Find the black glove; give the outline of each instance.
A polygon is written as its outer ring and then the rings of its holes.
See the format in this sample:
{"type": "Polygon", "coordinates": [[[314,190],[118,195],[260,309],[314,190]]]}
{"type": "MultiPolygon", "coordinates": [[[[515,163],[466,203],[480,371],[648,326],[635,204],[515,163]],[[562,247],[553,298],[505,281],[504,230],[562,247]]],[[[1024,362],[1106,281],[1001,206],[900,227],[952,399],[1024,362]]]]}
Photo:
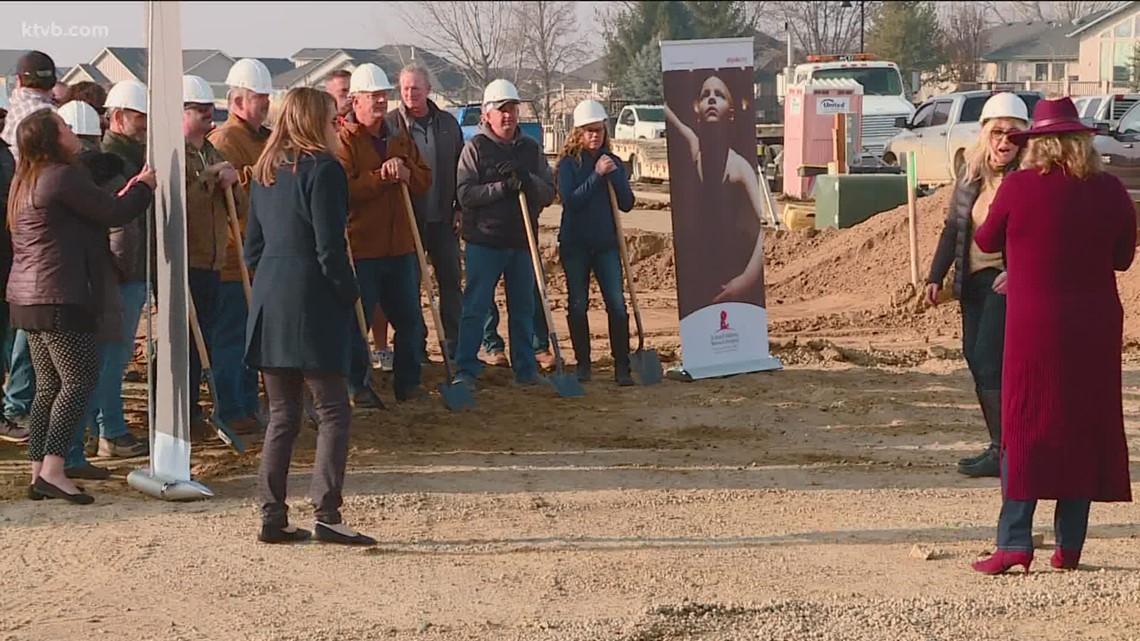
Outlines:
{"type": "Polygon", "coordinates": [[[505,189],[512,192],[519,192],[522,188],[522,182],[516,174],[511,174],[504,182],[505,189]]]}
{"type": "Polygon", "coordinates": [[[496,165],[496,170],[501,176],[508,177],[516,173],[516,168],[514,162],[511,160],[506,160],[496,165]]]}

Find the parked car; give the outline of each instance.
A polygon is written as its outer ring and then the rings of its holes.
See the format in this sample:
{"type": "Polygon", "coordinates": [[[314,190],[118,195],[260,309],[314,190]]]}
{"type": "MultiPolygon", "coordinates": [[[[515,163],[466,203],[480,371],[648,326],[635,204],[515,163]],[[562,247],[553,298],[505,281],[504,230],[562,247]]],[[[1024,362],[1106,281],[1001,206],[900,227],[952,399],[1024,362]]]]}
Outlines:
{"type": "Polygon", "coordinates": [[[665,138],[665,113],[663,105],[627,105],[622,109],[617,118],[613,139],[620,140],[665,138]]]}
{"type": "MultiPolygon", "coordinates": [[[[982,90],[955,93],[934,97],[923,103],[909,120],[900,116],[895,124],[903,129],[887,143],[883,157],[884,163],[897,166],[901,152],[914,152],[916,156],[918,182],[924,184],[941,184],[954,182],[965,164],[965,152],[977,141],[980,127],[979,120],[985,102],[996,92],[982,90]]],[[[1025,102],[1031,115],[1036,103],[1044,97],[1040,92],[1018,91],[1017,95],[1025,102]]]]}
{"type": "MultiPolygon", "coordinates": [[[[482,120],[482,105],[477,103],[459,105],[448,109],[456,118],[460,125],[462,131],[464,142],[468,141],[478,132],[478,128],[482,120]]],[[[541,144],[543,143],[543,135],[542,126],[530,101],[523,101],[520,106],[520,129],[524,135],[528,135],[541,144]]]]}
{"type": "Polygon", "coordinates": [[[1114,127],[1128,110],[1140,100],[1140,94],[1104,94],[1073,98],[1073,101],[1082,120],[1090,126],[1095,126],[1099,122],[1106,122],[1114,127]]]}
{"type": "Polygon", "coordinates": [[[1108,172],[1118,177],[1124,184],[1135,202],[1140,203],[1140,102],[1132,106],[1120,119],[1116,127],[1110,127],[1103,123],[1098,128],[1102,130],[1094,139],[1094,146],[1099,152],[1108,172]]]}

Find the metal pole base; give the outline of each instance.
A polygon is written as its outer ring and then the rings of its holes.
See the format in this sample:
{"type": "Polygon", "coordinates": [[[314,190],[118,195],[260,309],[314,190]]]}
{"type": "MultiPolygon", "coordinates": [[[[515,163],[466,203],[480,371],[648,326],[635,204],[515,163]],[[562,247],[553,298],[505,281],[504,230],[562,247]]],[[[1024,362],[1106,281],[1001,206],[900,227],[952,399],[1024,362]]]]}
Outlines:
{"type": "Polygon", "coordinates": [[[127,477],[128,485],[136,490],[159,499],[169,501],[191,501],[211,498],[215,495],[210,489],[203,485],[194,481],[178,481],[154,475],[149,469],[141,469],[130,472],[127,477]]]}

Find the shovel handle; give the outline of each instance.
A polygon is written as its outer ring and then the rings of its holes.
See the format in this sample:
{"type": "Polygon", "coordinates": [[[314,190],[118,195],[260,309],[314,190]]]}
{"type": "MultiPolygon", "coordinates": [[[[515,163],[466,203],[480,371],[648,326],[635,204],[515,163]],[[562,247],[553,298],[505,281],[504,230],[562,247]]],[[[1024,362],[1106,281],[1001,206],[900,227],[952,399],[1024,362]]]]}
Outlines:
{"type": "Polygon", "coordinates": [[[631,268],[621,215],[613,185],[607,180],[607,185],[618,241],[619,252],[632,307],[638,335],[638,344],[637,351],[642,351],[644,344],[644,332],[634,280],[631,268]]]}
{"type": "Polygon", "coordinates": [[[558,371],[561,372],[562,360],[553,318],[546,292],[545,278],[537,243],[537,239],[531,219],[525,193],[520,190],[518,197],[523,216],[537,285],[542,301],[543,311],[550,333],[550,337],[558,371]]]}
{"type": "MultiPolygon", "coordinates": [[[[361,298],[359,296],[355,302],[355,311],[358,327],[366,347],[368,342],[368,329],[361,298]]],[[[355,264],[347,231],[347,228],[345,234],[346,246],[346,250],[349,262],[355,278],[356,274],[355,264]]]]}
{"type": "Polygon", "coordinates": [[[191,330],[202,367],[208,370],[211,368],[208,352],[201,330],[192,294],[188,293],[189,319],[191,330]]]}
{"type": "Polygon", "coordinates": [[[247,264],[244,258],[244,244],[241,227],[237,214],[235,201],[232,186],[225,188],[225,194],[230,231],[236,243],[243,289],[248,305],[252,304],[251,279],[247,264]]]}
{"type": "Polygon", "coordinates": [[[451,376],[449,359],[450,355],[447,353],[445,332],[435,295],[431,275],[428,270],[426,255],[407,184],[401,181],[400,185],[402,197],[415,244],[421,275],[421,286],[427,295],[435,327],[445,362],[445,368],[450,382],[451,376]]]}

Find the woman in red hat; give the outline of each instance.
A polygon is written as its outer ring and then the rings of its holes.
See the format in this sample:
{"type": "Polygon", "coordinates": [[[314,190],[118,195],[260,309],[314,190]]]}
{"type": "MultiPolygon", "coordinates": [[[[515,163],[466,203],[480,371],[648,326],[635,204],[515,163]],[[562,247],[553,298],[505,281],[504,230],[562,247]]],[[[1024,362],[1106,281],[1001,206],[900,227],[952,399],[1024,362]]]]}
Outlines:
{"type": "Polygon", "coordinates": [[[1006,335],[1004,357],[1002,467],[1003,503],[999,519],[996,553],[972,565],[976,571],[995,575],[1018,565],[1028,571],[1033,558],[1032,521],[1037,499],[1056,499],[1055,527],[1056,549],[1050,563],[1057,569],[1076,569],[1083,548],[1091,502],[1131,501],[1127,446],[1123,428],[1121,358],[1123,316],[1114,272],[1128,269],[1134,258],[1137,234],[1136,210],[1120,180],[1104,172],[1100,157],[1092,144],[1094,130],[1082,125],[1071,99],[1041,100],[1035,108],[1033,128],[1012,135],[1013,142],[1026,148],[1021,170],[1006,177],[975,240],[984,252],[1004,252],[1008,270],[1006,335]]]}

